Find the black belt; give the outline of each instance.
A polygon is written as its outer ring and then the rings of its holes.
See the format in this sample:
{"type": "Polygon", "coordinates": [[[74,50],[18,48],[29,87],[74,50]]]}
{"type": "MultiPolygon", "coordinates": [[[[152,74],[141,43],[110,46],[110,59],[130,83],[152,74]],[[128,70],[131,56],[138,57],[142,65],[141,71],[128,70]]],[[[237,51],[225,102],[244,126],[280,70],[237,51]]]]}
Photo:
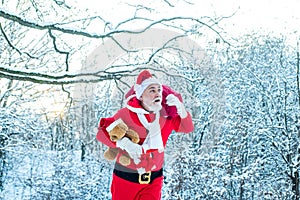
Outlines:
{"type": "Polygon", "coordinates": [[[163,169],[161,169],[157,171],[150,171],[143,174],[140,174],[135,170],[130,169],[123,166],[116,162],[114,170],[114,174],[119,177],[128,181],[141,184],[149,184],[155,179],[162,176],[163,174],[163,169]]]}

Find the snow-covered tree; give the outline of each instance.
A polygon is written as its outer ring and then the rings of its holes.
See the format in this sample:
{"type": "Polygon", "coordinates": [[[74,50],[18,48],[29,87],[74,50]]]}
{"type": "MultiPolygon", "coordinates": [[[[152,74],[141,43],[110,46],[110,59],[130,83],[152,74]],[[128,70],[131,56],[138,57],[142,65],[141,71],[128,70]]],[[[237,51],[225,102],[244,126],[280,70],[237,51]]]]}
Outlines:
{"type": "Polygon", "coordinates": [[[231,176],[230,190],[234,197],[241,199],[245,198],[250,199],[264,198],[277,199],[299,199],[299,179],[298,175],[299,171],[298,159],[299,153],[299,97],[297,93],[297,76],[296,72],[297,66],[296,51],[295,47],[288,45],[285,37],[277,37],[258,35],[254,37],[245,37],[246,42],[242,44],[249,44],[238,49],[228,50],[228,61],[223,64],[224,73],[226,76],[226,87],[228,103],[226,107],[227,111],[226,131],[223,136],[222,142],[228,155],[227,161],[230,178],[231,176]]]}

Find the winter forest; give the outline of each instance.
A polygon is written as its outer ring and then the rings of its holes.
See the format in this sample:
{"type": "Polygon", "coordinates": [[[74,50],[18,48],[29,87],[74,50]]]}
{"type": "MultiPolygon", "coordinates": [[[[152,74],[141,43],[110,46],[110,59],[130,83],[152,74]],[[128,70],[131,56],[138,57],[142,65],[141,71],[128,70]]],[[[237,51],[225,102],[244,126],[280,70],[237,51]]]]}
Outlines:
{"type": "Polygon", "coordinates": [[[169,0],[147,1],[143,0],[102,2],[73,0],[1,0],[0,6],[0,199],[7,200],[73,199],[80,200],[106,200],[111,198],[110,185],[114,163],[103,159],[103,152],[108,148],[95,139],[100,118],[111,116],[124,105],[125,95],[133,84],[138,73],[143,69],[148,69],[164,83],[182,94],[186,108],[192,114],[195,130],[189,134],[173,133],[168,140],[164,168],[163,200],[250,200],[271,199],[300,200],[300,194],[300,51],[299,12],[296,8],[300,6],[297,0],[283,1],[250,1],[246,3],[237,0],[223,1],[169,0]]]}

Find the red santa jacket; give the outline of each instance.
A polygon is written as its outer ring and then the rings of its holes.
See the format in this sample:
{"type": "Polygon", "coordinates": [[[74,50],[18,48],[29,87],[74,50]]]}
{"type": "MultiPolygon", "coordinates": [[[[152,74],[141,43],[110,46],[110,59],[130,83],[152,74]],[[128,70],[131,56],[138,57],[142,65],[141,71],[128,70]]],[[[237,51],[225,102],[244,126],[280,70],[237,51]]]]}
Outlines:
{"type": "MultiPolygon", "coordinates": [[[[129,128],[135,130],[139,134],[140,140],[139,144],[142,145],[147,135],[147,130],[142,124],[139,119],[137,115],[137,110],[143,109],[140,104],[140,101],[133,97],[127,103],[126,107],[119,110],[113,117],[107,118],[101,118],[99,123],[98,132],[96,136],[97,140],[110,147],[116,148],[116,143],[111,141],[108,134],[106,130],[107,127],[116,120],[121,119],[126,123],[129,128]]],[[[165,147],[168,139],[172,131],[186,133],[192,132],[194,128],[190,112],[187,117],[182,120],[179,115],[169,116],[165,116],[161,115],[159,121],[160,126],[161,130],[161,134],[164,147],[165,147]]],[[[164,160],[164,152],[159,152],[157,149],[152,151],[148,151],[142,154],[140,163],[136,164],[131,159],[131,164],[127,167],[135,170],[139,168],[143,168],[147,171],[156,171],[162,168],[164,160]]],[[[150,122],[154,121],[155,115],[149,112],[148,114],[144,114],[149,123],[150,122]]],[[[119,162],[119,158],[123,152],[120,150],[116,160],[116,162],[119,162]]]]}

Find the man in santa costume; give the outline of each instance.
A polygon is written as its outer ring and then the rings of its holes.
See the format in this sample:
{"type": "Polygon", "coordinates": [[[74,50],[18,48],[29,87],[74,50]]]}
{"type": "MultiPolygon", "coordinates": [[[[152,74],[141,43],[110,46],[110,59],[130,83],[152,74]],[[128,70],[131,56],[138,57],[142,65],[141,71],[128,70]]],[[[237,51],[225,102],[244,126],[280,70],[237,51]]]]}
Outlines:
{"type": "Polygon", "coordinates": [[[151,74],[148,70],[143,70],[138,76],[135,84],[133,88],[134,92],[127,99],[127,105],[116,113],[113,117],[105,118],[101,118],[97,135],[97,140],[110,147],[120,149],[119,153],[116,160],[111,187],[112,200],[157,200],[161,199],[161,194],[163,182],[163,176],[164,150],[169,136],[173,131],[187,133],[192,132],[194,128],[191,115],[186,110],[184,106],[180,95],[164,85],[163,85],[155,78],[151,74]],[[108,132],[122,122],[124,122],[129,128],[134,130],[139,134],[140,140],[138,144],[134,143],[129,139],[125,137],[115,142],[111,142],[108,132]],[[119,160],[120,156],[125,153],[130,156],[131,160],[130,164],[126,167],[120,164],[119,160]],[[177,112],[166,116],[165,107],[175,107],[177,112]]]}

